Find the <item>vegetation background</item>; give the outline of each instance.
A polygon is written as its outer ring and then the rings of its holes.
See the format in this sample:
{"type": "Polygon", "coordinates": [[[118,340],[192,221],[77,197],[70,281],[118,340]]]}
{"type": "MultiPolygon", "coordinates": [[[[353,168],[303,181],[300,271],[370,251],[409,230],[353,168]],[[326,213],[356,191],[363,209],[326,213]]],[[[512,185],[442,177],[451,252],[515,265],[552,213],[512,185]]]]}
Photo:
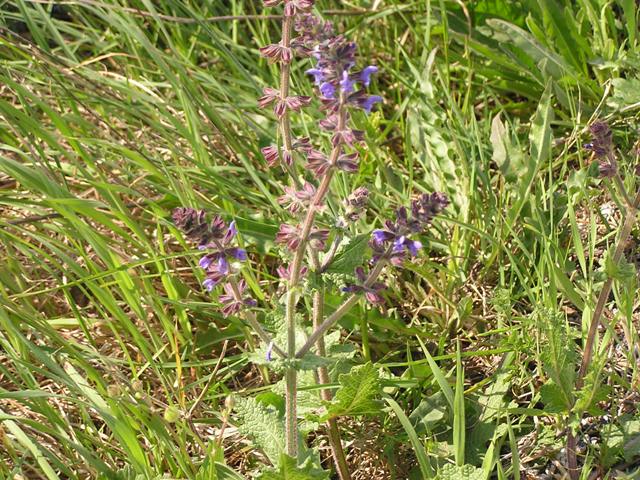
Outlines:
{"type": "MultiPolygon", "coordinates": [[[[370,360],[383,373],[385,393],[393,400],[374,413],[340,422],[354,479],[419,478],[425,453],[433,466],[458,465],[454,478],[563,478],[566,428],[578,429],[582,478],[634,478],[640,452],[640,421],[637,410],[638,297],[634,261],[638,259],[637,227],[627,250],[627,274],[616,277],[606,337],[585,390],[573,392],[575,369],[603,275],[603,257],[619,226],[623,201],[591,174],[586,126],[597,117],[611,123],[628,190],[636,191],[634,169],[640,95],[637,2],[632,0],[410,1],[390,0],[318,1],[315,7],[358,43],[361,55],[381,68],[374,88],[386,101],[375,114],[355,118],[366,134],[366,153],[354,182],[374,192],[367,222],[374,226],[418,192],[445,191],[453,203],[425,240],[429,254],[392,279],[384,312],[358,307],[341,323],[354,363],[370,360]],[[576,399],[583,399],[584,419],[570,414],[576,399]]],[[[277,175],[268,170],[259,152],[272,139],[275,121],[255,106],[263,87],[274,84],[278,72],[259,57],[257,48],[279,38],[278,24],[255,0],[78,0],[72,1],[0,0],[0,478],[67,479],[212,478],[206,459],[214,458],[250,477],[264,460],[264,441],[257,426],[247,433],[224,402],[231,393],[247,396],[269,391],[262,374],[249,360],[256,342],[238,319],[223,320],[193,274],[198,251],[187,252],[169,218],[173,207],[188,205],[234,216],[254,259],[253,283],[274,281],[273,241],[281,216],[277,175]]],[[[293,67],[295,91],[312,92],[303,61],[293,67]]],[[[322,430],[313,439],[330,469],[322,430]]],[[[335,188],[347,193],[353,187],[343,180],[335,188]]],[[[310,132],[315,128],[313,115],[303,117],[310,132]]]]}

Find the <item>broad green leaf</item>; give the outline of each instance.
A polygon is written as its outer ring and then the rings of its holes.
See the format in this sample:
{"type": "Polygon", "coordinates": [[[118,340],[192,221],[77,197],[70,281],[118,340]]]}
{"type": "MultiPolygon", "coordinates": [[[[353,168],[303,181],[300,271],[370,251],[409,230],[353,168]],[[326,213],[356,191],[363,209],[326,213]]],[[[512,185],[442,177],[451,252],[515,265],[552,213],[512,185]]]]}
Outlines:
{"type": "Polygon", "coordinates": [[[441,390],[434,394],[422,400],[409,416],[412,425],[419,435],[430,434],[437,425],[448,423],[449,415],[448,403],[445,396],[441,390]]]}
{"type": "Polygon", "coordinates": [[[365,255],[368,250],[368,242],[370,238],[370,234],[361,234],[349,240],[349,241],[336,256],[334,260],[329,267],[328,272],[342,274],[353,274],[356,267],[363,265],[365,255]]]}
{"type": "Polygon", "coordinates": [[[328,480],[331,473],[317,468],[309,458],[302,466],[297,466],[297,460],[283,453],[280,458],[279,468],[274,470],[270,470],[263,472],[258,476],[258,480],[328,480]]]}
{"type": "Polygon", "coordinates": [[[512,183],[517,181],[526,171],[525,161],[523,153],[511,138],[511,134],[509,128],[502,120],[499,113],[493,119],[491,125],[491,132],[490,139],[493,150],[492,159],[496,164],[507,181],[512,183]]]}
{"type": "Polygon", "coordinates": [[[267,456],[274,465],[277,465],[280,460],[280,455],[285,449],[285,430],[283,420],[277,411],[264,405],[253,398],[248,397],[246,398],[237,398],[235,404],[234,408],[238,416],[238,428],[240,432],[253,440],[258,448],[264,451],[267,456]]]}
{"type": "Polygon", "coordinates": [[[376,368],[370,362],[364,365],[353,367],[348,374],[343,374],[339,376],[339,382],[341,386],[336,392],[335,396],[331,403],[327,403],[327,413],[324,418],[327,419],[335,417],[350,415],[359,415],[378,412],[380,408],[380,404],[378,400],[381,390],[381,386],[379,374],[376,368]]]}

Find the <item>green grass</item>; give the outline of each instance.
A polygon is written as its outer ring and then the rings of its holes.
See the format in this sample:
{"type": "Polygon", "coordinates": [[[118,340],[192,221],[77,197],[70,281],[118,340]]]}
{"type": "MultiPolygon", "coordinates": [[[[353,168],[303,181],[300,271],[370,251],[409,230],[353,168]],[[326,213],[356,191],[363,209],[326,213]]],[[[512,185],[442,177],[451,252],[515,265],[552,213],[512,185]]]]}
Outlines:
{"type": "MultiPolygon", "coordinates": [[[[0,1],[0,478],[47,478],[195,478],[205,458],[222,460],[246,473],[256,470],[260,457],[236,432],[223,442],[226,455],[216,448],[228,419],[223,400],[231,393],[246,395],[264,390],[263,379],[247,357],[257,342],[239,319],[224,320],[197,283],[197,252],[188,248],[168,219],[174,206],[188,205],[235,217],[254,261],[246,279],[252,287],[271,282],[277,261],[272,239],[284,214],[277,202],[283,177],[267,169],[258,151],[273,140],[274,120],[255,106],[263,87],[276,83],[277,70],[259,57],[257,48],[279,37],[278,22],[266,19],[212,21],[212,16],[261,14],[260,2],[134,1],[79,2],[65,6],[63,19],[46,2],[0,1]],[[166,411],[177,407],[180,416],[167,422],[166,411]]],[[[345,427],[344,440],[357,438],[358,427],[380,432],[375,451],[381,464],[402,463],[414,478],[429,477],[446,464],[481,467],[483,478],[526,478],[523,472],[541,472],[560,456],[568,415],[542,385],[566,379],[559,365],[580,351],[603,276],[600,259],[615,237],[617,219],[602,214],[600,206],[609,200],[617,213],[624,201],[588,175],[589,159],[581,148],[590,119],[605,118],[612,124],[630,192],[636,189],[631,148],[636,140],[640,99],[636,1],[488,1],[318,1],[319,10],[349,10],[349,15],[331,12],[332,20],[359,44],[361,55],[382,67],[374,89],[386,99],[381,111],[354,120],[367,133],[366,151],[359,174],[335,181],[335,199],[361,184],[372,189],[372,208],[362,228],[378,224],[418,192],[440,190],[450,195],[452,205],[424,239],[430,255],[388,279],[390,304],[384,314],[358,307],[341,322],[350,342],[359,348],[360,326],[369,325],[367,354],[384,373],[388,408],[345,427]],[[549,355],[550,344],[559,346],[558,356],[549,355]],[[376,4],[375,12],[352,13],[376,4]],[[413,448],[400,459],[398,448],[413,448]]],[[[612,326],[601,347],[594,375],[606,386],[599,407],[611,416],[614,427],[600,430],[603,440],[588,449],[583,479],[596,470],[618,468],[632,477],[636,453],[621,450],[639,435],[635,407],[625,411],[623,400],[638,382],[632,346],[638,344],[638,298],[636,280],[616,283],[612,326]]],[[[311,93],[304,61],[293,66],[294,90],[311,93]]],[[[317,112],[302,116],[302,129],[314,135],[317,112]]]]}

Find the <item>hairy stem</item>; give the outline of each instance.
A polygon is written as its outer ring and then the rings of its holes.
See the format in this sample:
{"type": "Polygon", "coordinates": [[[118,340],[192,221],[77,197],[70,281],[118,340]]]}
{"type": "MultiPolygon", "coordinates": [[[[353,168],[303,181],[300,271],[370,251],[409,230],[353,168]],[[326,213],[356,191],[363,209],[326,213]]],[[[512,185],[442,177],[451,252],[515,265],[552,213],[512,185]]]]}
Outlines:
{"type": "MultiPolygon", "coordinates": [[[[293,458],[297,458],[298,450],[297,403],[297,376],[295,368],[288,368],[285,374],[286,395],[285,406],[286,453],[293,458]]],[[[286,311],[287,339],[287,358],[293,358],[295,354],[295,306],[297,302],[297,293],[295,288],[291,288],[291,279],[287,296],[286,311]]],[[[290,122],[290,115],[287,108],[280,120],[280,129],[282,134],[285,152],[292,155],[292,136],[290,122]]],[[[290,76],[290,63],[282,62],[280,77],[280,97],[284,100],[289,96],[290,76]]],[[[290,43],[294,16],[283,16],[281,45],[285,48],[290,48],[290,43]]],[[[296,181],[295,173],[291,178],[296,181]]]]}
{"type": "MultiPolygon", "coordinates": [[[[327,429],[330,447],[334,461],[340,480],[351,480],[351,477],[343,448],[338,424],[336,418],[330,418],[327,423],[327,429]]],[[[324,315],[325,292],[324,287],[321,287],[314,292],[313,299],[312,321],[314,330],[318,328],[324,315]]],[[[330,380],[327,367],[323,366],[317,369],[317,384],[322,385],[330,384],[330,380]]],[[[318,355],[322,357],[326,356],[325,342],[323,336],[319,336],[316,346],[318,355]]],[[[329,389],[323,388],[320,392],[321,398],[326,401],[330,401],[333,395],[329,389]]],[[[317,271],[320,266],[316,258],[312,259],[314,267],[317,271]]]]}
{"type": "MultiPolygon", "coordinates": [[[[299,297],[298,290],[301,269],[309,237],[314,224],[315,216],[329,189],[334,172],[333,168],[342,150],[341,144],[333,147],[330,157],[331,168],[329,168],[323,177],[305,217],[300,237],[300,242],[294,253],[288,285],[288,290],[286,306],[286,319],[288,343],[287,348],[288,357],[292,359],[296,357],[295,332],[295,312],[299,297]]],[[[286,373],[286,400],[285,417],[287,454],[293,457],[297,457],[297,426],[296,403],[296,368],[289,368],[286,373]]],[[[343,129],[346,121],[346,112],[341,100],[338,127],[339,131],[343,129]]]]}
{"type": "MultiPolygon", "coordinates": [[[[594,344],[597,337],[597,330],[608,299],[612,288],[613,278],[607,278],[598,297],[596,306],[593,313],[591,322],[586,341],[582,359],[576,382],[576,389],[582,388],[587,371],[592,359],[594,344]]],[[[612,259],[613,263],[618,263],[622,257],[624,249],[636,220],[637,215],[640,204],[640,190],[634,200],[630,205],[625,217],[625,220],[616,245],[612,259]]]]}
{"type": "MultiPolygon", "coordinates": [[[[580,367],[577,376],[575,386],[577,392],[583,387],[586,374],[593,358],[593,352],[598,330],[604,310],[612,288],[613,278],[610,277],[606,280],[598,297],[591,321],[585,345],[580,367]]],[[[613,263],[618,263],[622,257],[625,246],[635,223],[640,203],[640,191],[638,191],[634,200],[628,204],[628,208],[622,229],[619,235],[612,259],[613,263]]],[[[579,472],[577,468],[577,437],[570,429],[567,434],[567,464],[569,471],[570,479],[575,480],[579,477],[579,472]]]]}

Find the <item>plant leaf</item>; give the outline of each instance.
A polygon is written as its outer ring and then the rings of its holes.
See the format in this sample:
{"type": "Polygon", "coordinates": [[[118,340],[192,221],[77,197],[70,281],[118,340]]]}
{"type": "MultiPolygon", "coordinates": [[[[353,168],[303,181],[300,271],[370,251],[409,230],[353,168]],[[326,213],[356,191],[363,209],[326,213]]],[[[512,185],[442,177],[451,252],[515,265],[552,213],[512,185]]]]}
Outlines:
{"type": "Polygon", "coordinates": [[[257,480],[329,480],[329,472],[316,468],[312,461],[309,459],[302,465],[298,467],[296,459],[295,459],[283,453],[280,458],[278,469],[269,470],[261,473],[257,480]]]}
{"type": "Polygon", "coordinates": [[[343,374],[339,376],[339,382],[341,386],[337,391],[333,401],[327,405],[327,413],[323,420],[340,416],[353,415],[360,415],[379,411],[380,405],[376,397],[380,394],[381,389],[380,378],[377,370],[370,362],[364,365],[354,367],[348,374],[343,374]]]}
{"type": "Polygon", "coordinates": [[[236,399],[234,408],[238,416],[239,431],[244,435],[252,439],[258,447],[263,451],[275,466],[280,460],[281,452],[285,450],[285,434],[284,423],[278,412],[274,409],[268,407],[251,397],[236,399]]]}

